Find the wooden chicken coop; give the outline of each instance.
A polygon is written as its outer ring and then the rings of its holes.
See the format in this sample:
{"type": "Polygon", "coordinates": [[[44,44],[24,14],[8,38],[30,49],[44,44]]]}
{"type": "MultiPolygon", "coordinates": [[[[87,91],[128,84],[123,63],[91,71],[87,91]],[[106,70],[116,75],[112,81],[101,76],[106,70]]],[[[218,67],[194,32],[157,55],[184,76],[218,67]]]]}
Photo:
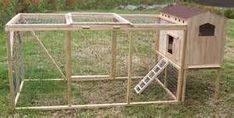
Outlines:
{"type": "Polygon", "coordinates": [[[75,12],[63,14],[57,13],[19,13],[7,23],[5,29],[8,35],[7,41],[9,84],[10,82],[10,101],[12,108],[19,109],[43,109],[47,110],[60,109],[85,108],[120,106],[124,106],[148,104],[176,103],[185,100],[186,77],[189,69],[217,69],[217,75],[215,93],[216,99],[218,94],[220,73],[223,59],[225,38],[225,22],[224,18],[201,8],[190,7],[178,5],[164,7],[159,15],[151,14],[129,14],[101,13],[84,13],[75,12]],[[46,84],[48,88],[44,90],[46,84]]]}

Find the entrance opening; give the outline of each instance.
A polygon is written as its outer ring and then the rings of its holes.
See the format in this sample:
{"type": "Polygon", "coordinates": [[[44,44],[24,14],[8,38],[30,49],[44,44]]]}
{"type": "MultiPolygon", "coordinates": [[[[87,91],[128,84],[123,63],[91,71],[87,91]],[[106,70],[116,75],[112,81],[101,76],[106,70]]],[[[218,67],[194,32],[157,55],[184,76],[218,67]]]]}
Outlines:
{"type": "Polygon", "coordinates": [[[168,36],[168,41],[167,48],[167,52],[170,52],[168,53],[173,54],[173,50],[172,46],[173,48],[174,37],[173,37],[169,35],[168,36]]]}

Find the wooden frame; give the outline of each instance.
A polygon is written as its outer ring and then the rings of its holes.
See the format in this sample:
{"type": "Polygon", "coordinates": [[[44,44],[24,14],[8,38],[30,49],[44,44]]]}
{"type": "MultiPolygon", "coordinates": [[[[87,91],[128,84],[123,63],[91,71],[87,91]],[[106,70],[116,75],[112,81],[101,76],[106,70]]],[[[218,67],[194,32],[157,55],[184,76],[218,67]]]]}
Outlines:
{"type": "MultiPolygon", "coordinates": [[[[145,24],[134,24],[121,16],[130,17],[145,17],[159,19],[163,19],[162,17],[153,15],[148,15],[130,14],[120,15],[113,13],[86,13],[72,12],[74,13],[61,14],[53,13],[49,14],[39,13],[24,13],[18,14],[7,23],[5,29],[8,34],[8,38],[11,36],[9,36],[12,32],[21,31],[28,31],[32,33],[32,34],[39,43],[58,70],[64,79],[59,78],[51,79],[24,79],[20,85],[19,89],[15,97],[14,93],[15,93],[13,86],[13,77],[11,47],[10,40],[7,40],[8,68],[8,72],[10,87],[10,101],[12,108],[19,109],[37,109],[46,110],[63,109],[86,108],[106,107],[121,106],[127,106],[147,104],[153,104],[176,103],[185,100],[186,78],[189,69],[204,69],[211,68],[219,69],[221,66],[212,64],[208,65],[189,65],[188,67],[187,56],[188,52],[187,48],[189,35],[188,32],[187,24],[179,24],[175,22],[170,22],[167,24],[153,23],[145,24]],[[130,98],[131,96],[131,89],[132,79],[138,79],[143,77],[141,76],[132,76],[132,55],[133,51],[132,47],[134,44],[132,37],[132,31],[155,31],[155,49],[156,57],[160,56],[168,60],[170,64],[178,70],[178,81],[175,96],[167,87],[166,79],[168,74],[166,71],[164,76],[165,80],[164,83],[158,80],[155,81],[171,96],[172,100],[158,101],[152,101],[132,102],[130,98]],[[72,32],[80,30],[112,30],[112,50],[111,71],[110,75],[72,75],[72,66],[71,53],[72,49],[71,45],[72,39],[72,32]],[[100,81],[103,80],[109,80],[113,81],[118,80],[127,80],[127,87],[126,102],[120,103],[112,103],[77,105],[72,104],[72,94],[71,85],[73,81],[100,81]],[[18,107],[16,107],[17,103],[25,81],[61,81],[64,80],[67,82],[67,105],[51,106],[18,107]],[[65,35],[64,49],[65,51],[65,74],[64,74],[48,51],[35,33],[37,31],[64,31],[65,35]],[[160,30],[178,30],[183,31],[182,50],[180,57],[181,59],[179,63],[174,61],[171,57],[166,56],[166,55],[159,51],[160,40],[160,30]],[[117,36],[119,30],[127,32],[128,44],[128,77],[118,77],[116,74],[117,36]],[[76,15],[96,15],[102,17],[114,18],[117,22],[76,22],[72,19],[76,15]],[[48,19],[53,18],[61,18],[65,20],[65,21],[61,23],[43,24],[24,24],[16,23],[21,19],[25,18],[44,18],[48,19]]],[[[214,98],[218,99],[219,83],[221,73],[220,70],[216,70],[218,75],[216,79],[215,87],[215,91],[214,98]]],[[[157,61],[159,59],[154,59],[157,61]]]]}

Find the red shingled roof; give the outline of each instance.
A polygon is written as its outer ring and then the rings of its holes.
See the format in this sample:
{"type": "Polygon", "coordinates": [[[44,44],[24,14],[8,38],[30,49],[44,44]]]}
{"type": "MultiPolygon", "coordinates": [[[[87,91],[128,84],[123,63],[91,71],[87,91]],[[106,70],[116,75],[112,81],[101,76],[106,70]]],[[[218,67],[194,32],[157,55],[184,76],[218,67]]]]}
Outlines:
{"type": "Polygon", "coordinates": [[[171,6],[168,6],[162,9],[161,12],[164,13],[179,17],[186,19],[197,15],[202,13],[206,12],[206,10],[198,8],[185,6],[179,5],[175,5],[171,6]]]}

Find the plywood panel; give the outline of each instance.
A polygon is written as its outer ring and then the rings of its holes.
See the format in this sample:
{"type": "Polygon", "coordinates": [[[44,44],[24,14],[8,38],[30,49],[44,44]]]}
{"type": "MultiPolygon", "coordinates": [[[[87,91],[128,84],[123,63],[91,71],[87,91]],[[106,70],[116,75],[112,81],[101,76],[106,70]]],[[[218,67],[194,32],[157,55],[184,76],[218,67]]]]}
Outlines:
{"type": "Polygon", "coordinates": [[[224,21],[222,17],[212,14],[208,12],[194,17],[188,21],[188,38],[187,58],[189,65],[200,65],[213,64],[220,65],[220,61],[222,58],[222,52],[224,39],[223,38],[224,25],[224,21]],[[199,36],[199,26],[206,23],[210,23],[214,25],[215,25],[215,36],[199,36]]]}

